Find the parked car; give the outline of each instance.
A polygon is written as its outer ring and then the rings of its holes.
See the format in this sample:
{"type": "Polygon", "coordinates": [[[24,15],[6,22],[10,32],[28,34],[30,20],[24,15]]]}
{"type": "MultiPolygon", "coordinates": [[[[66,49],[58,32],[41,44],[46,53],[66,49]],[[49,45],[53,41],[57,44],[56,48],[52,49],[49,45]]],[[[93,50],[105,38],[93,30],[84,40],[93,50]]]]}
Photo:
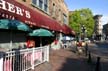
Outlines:
{"type": "Polygon", "coordinates": [[[90,43],[92,42],[87,38],[85,38],[85,42],[90,43]]]}

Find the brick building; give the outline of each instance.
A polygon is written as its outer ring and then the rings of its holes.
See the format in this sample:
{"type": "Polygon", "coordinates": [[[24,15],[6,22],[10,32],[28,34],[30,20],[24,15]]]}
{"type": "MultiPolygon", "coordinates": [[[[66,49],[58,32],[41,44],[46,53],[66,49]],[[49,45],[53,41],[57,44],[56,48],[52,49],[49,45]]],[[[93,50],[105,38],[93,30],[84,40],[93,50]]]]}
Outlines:
{"type": "MultiPolygon", "coordinates": [[[[9,21],[12,20],[16,20],[20,22],[22,22],[27,25],[33,30],[35,29],[42,28],[46,29],[52,32],[56,36],[54,37],[59,39],[62,35],[74,35],[73,31],[72,29],[68,27],[68,9],[65,3],[64,4],[64,0],[1,0],[0,3],[0,20],[4,23],[5,23],[5,21],[9,21]],[[5,20],[4,22],[4,18],[5,20]]],[[[6,40],[8,41],[0,41],[1,42],[0,47],[5,47],[10,46],[10,48],[13,47],[19,47],[19,44],[25,43],[27,38],[26,39],[27,34],[19,31],[18,30],[16,34],[16,31],[12,31],[13,32],[11,33],[9,32],[12,32],[9,30],[4,30],[0,29],[1,30],[0,34],[2,34],[0,38],[2,40],[8,39],[6,40]],[[14,42],[14,43],[12,42],[13,40],[14,42]],[[9,34],[11,35],[6,35],[9,34]],[[18,37],[19,39],[16,38],[18,37]],[[6,44],[5,46],[3,45],[6,44]],[[4,38],[5,37],[7,38],[4,38]]],[[[3,24],[1,23],[0,23],[1,27],[3,24]]],[[[3,26],[2,28],[4,29],[3,26]]]]}
{"type": "Polygon", "coordinates": [[[94,25],[95,29],[94,27],[94,32],[96,40],[101,40],[102,36],[102,24],[101,19],[102,15],[95,15],[94,17],[95,23],[95,27],[94,25]]]}
{"type": "Polygon", "coordinates": [[[22,4],[23,4],[28,7],[36,11],[37,11],[42,14],[46,16],[51,18],[51,17],[57,21],[60,23],[58,24],[64,24],[62,23],[67,24],[68,24],[68,11],[69,13],[68,8],[65,3],[64,0],[15,0],[17,1],[22,4]],[[41,5],[42,2],[42,7],[41,5]]]}
{"type": "Polygon", "coordinates": [[[52,18],[53,18],[62,24],[63,24],[63,23],[68,25],[68,17],[69,13],[68,8],[64,1],[65,0],[49,0],[49,11],[52,18]]]}
{"type": "Polygon", "coordinates": [[[15,0],[22,4],[40,13],[45,16],[55,20],[57,22],[58,22],[59,25],[64,25],[65,23],[65,27],[66,25],[68,29],[68,16],[69,18],[68,14],[69,10],[68,12],[68,8],[64,1],[65,0],[15,0]]]}

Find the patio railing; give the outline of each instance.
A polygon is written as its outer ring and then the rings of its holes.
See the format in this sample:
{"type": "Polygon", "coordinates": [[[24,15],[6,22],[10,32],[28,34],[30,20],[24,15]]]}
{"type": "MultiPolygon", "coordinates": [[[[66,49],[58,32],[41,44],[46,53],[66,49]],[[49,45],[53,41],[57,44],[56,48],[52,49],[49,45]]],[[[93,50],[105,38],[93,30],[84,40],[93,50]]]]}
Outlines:
{"type": "Polygon", "coordinates": [[[1,67],[0,66],[0,71],[26,71],[30,69],[34,69],[34,67],[38,65],[47,61],[49,61],[49,46],[43,46],[45,47],[41,47],[29,49],[16,50],[7,52],[0,58],[0,65],[1,67]]]}

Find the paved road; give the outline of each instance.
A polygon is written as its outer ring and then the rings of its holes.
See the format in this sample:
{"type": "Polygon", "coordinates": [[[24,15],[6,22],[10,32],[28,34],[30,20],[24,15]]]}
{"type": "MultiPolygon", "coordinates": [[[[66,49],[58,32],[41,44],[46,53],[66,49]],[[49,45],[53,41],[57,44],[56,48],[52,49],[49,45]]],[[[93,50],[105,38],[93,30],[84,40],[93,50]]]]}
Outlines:
{"type": "Polygon", "coordinates": [[[108,57],[108,43],[106,42],[97,42],[93,43],[89,45],[89,49],[91,52],[92,53],[98,56],[105,57],[103,58],[108,58],[107,55],[108,57]]]}
{"type": "Polygon", "coordinates": [[[101,67],[100,65],[101,69],[100,71],[108,71],[108,41],[103,41],[105,42],[97,42],[90,44],[89,45],[89,49],[91,53],[92,59],[92,61],[93,59],[95,63],[97,59],[97,57],[101,57],[100,64],[101,62],[101,67]]]}

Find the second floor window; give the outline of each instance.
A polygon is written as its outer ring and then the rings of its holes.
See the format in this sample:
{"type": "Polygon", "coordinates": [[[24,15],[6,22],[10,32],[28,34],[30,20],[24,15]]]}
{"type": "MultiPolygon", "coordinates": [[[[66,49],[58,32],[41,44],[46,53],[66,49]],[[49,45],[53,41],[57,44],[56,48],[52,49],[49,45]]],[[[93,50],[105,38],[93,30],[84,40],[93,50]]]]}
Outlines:
{"type": "Polygon", "coordinates": [[[67,22],[68,20],[66,15],[64,13],[63,15],[63,23],[66,24],[67,24],[67,22]]]}
{"type": "Polygon", "coordinates": [[[53,10],[52,14],[55,15],[55,12],[56,8],[54,2],[53,4],[53,8],[52,12],[53,10]]]}
{"type": "Polygon", "coordinates": [[[48,1],[50,0],[32,0],[32,5],[39,8],[44,11],[47,12],[48,12],[48,1]]]}
{"type": "Polygon", "coordinates": [[[48,9],[48,0],[44,0],[44,10],[47,11],[48,9]]]}
{"type": "Polygon", "coordinates": [[[37,0],[32,0],[32,4],[37,5],[37,0]]]}
{"type": "Polygon", "coordinates": [[[61,10],[59,8],[59,14],[58,12],[59,16],[59,20],[61,21],[61,10]]]}
{"type": "Polygon", "coordinates": [[[42,10],[43,6],[43,0],[39,0],[39,6],[42,10]]]}

